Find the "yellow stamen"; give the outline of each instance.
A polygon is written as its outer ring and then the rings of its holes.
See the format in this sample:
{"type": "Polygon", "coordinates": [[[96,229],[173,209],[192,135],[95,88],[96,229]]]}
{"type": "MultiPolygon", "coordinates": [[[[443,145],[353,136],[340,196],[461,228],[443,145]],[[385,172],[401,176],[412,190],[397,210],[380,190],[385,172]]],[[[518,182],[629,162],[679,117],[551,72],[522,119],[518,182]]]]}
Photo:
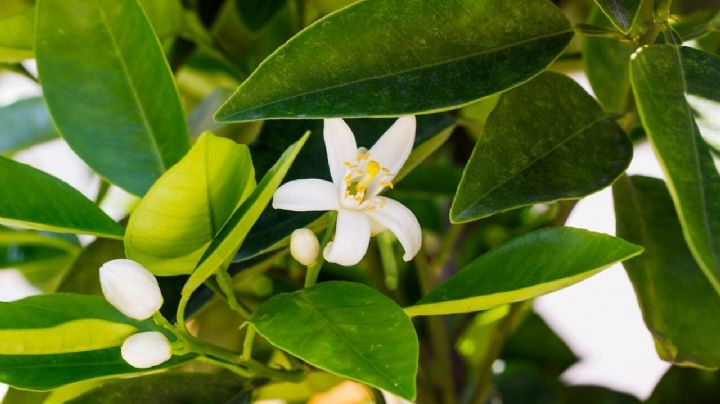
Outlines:
{"type": "Polygon", "coordinates": [[[386,187],[390,189],[394,189],[394,186],[392,182],[386,181],[379,182],[379,184],[382,187],[386,187]]]}

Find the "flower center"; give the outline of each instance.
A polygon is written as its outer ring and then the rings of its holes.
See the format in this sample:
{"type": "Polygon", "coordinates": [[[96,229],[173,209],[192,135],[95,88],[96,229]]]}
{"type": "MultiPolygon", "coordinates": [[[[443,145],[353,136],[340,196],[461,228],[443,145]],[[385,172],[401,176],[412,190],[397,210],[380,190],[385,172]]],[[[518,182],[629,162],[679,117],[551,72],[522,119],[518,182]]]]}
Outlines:
{"type": "MultiPolygon", "coordinates": [[[[386,167],[382,167],[378,161],[372,160],[369,152],[365,148],[360,148],[355,162],[345,161],[344,164],[347,170],[344,179],[346,191],[345,190],[344,199],[352,199],[357,203],[361,203],[366,200],[366,196],[373,197],[384,188],[394,188],[391,179],[395,176],[386,167]],[[368,189],[376,184],[376,188],[368,195],[368,189]]],[[[368,208],[374,208],[374,204],[368,208]]]]}

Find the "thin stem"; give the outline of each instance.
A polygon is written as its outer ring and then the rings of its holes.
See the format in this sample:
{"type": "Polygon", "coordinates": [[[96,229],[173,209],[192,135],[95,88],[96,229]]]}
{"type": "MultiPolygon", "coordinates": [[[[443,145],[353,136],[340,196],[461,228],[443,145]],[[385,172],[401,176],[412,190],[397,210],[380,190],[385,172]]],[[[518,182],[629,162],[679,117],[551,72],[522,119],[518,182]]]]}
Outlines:
{"type": "Polygon", "coordinates": [[[243,344],[243,348],[241,358],[243,361],[247,361],[251,360],[253,347],[254,338],[256,334],[256,330],[252,324],[248,324],[243,344]]]}
{"type": "Polygon", "coordinates": [[[222,292],[227,299],[226,300],[230,308],[246,320],[250,318],[251,314],[238,300],[234,290],[232,278],[228,272],[223,268],[219,268],[216,274],[216,279],[222,292]]]}
{"type": "Polygon", "coordinates": [[[200,355],[197,360],[207,363],[225,368],[232,372],[237,374],[242,377],[250,379],[255,376],[252,372],[240,366],[233,364],[227,363],[223,361],[215,359],[211,357],[200,355]]]}
{"type": "Polygon", "coordinates": [[[331,211],[328,215],[328,220],[327,225],[320,247],[318,257],[315,262],[310,265],[307,270],[304,285],[305,289],[314,285],[317,281],[321,269],[324,263],[322,253],[326,246],[328,244],[334,233],[336,222],[336,211],[331,211]]]}
{"type": "Polygon", "coordinates": [[[385,284],[389,290],[395,291],[398,287],[399,279],[399,272],[394,250],[393,245],[393,237],[389,232],[385,232],[377,236],[377,242],[381,260],[385,275],[385,284]]]}
{"type": "Polygon", "coordinates": [[[171,332],[175,333],[177,332],[177,328],[170,323],[161,313],[160,311],[155,312],[152,317],[155,322],[162,327],[171,332]]]}

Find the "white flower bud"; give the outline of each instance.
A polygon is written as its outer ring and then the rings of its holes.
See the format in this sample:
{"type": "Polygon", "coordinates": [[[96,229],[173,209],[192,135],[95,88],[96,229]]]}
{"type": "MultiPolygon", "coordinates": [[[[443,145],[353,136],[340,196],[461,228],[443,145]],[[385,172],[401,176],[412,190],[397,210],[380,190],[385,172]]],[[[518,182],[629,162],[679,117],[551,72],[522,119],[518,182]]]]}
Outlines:
{"type": "Polygon", "coordinates": [[[315,262],[318,255],[320,246],[317,238],[313,232],[305,227],[300,229],[296,229],[291,235],[290,246],[290,250],[292,257],[302,264],[308,266],[315,262]]]}
{"type": "Polygon", "coordinates": [[[107,301],[128,317],[139,320],[147,319],[159,310],[163,302],[162,295],[157,280],[150,272],[137,262],[125,259],[118,259],[105,263],[100,269],[100,281],[103,293],[107,301]]]}
{"type": "Polygon", "coordinates": [[[172,354],[172,350],[171,345],[167,338],[160,332],[144,332],[132,335],[123,342],[121,349],[121,354],[124,360],[133,367],[143,369],[153,367],[162,364],[171,358],[172,354]]]}

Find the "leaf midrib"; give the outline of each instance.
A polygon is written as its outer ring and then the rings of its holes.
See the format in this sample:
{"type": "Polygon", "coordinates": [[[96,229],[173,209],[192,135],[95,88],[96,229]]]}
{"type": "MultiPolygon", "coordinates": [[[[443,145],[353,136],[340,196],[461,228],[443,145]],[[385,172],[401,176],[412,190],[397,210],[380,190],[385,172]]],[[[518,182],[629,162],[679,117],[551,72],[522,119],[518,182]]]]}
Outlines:
{"type": "MultiPolygon", "coordinates": [[[[570,141],[573,140],[594,126],[605,120],[609,119],[607,116],[603,115],[582,127],[560,142],[538,156],[520,169],[513,173],[507,178],[499,182],[484,193],[470,202],[457,216],[457,218],[465,218],[469,211],[483,199],[501,187],[505,185],[526,171],[552,153],[570,141]]],[[[465,175],[463,175],[463,180],[465,180],[465,175]]]]}
{"type": "Polygon", "coordinates": [[[106,14],[102,6],[98,3],[94,2],[98,9],[101,17],[103,27],[108,34],[113,46],[113,50],[116,55],[122,69],[124,73],[124,77],[127,81],[130,90],[136,105],[147,134],[150,141],[150,144],[157,157],[155,160],[159,169],[159,173],[165,172],[167,168],[160,149],[156,139],[156,134],[154,130],[151,126],[145,111],[145,108],[136,90],[134,81],[130,74],[126,63],[106,14]]]}
{"type": "MultiPolygon", "coordinates": [[[[299,299],[303,301],[316,313],[325,320],[331,330],[354,352],[367,364],[377,371],[390,385],[394,385],[395,381],[395,378],[386,373],[382,368],[367,358],[363,353],[359,351],[353,343],[347,339],[347,338],[324,313],[315,306],[313,302],[303,295],[298,295],[299,299]]],[[[410,396],[406,390],[398,385],[398,389],[404,392],[408,396],[410,396]]],[[[356,378],[350,375],[345,376],[356,378]]]]}
{"type": "MultiPolygon", "coordinates": [[[[290,100],[320,93],[365,82],[384,79],[389,77],[401,75],[417,71],[432,69],[440,66],[447,65],[460,61],[477,57],[483,55],[498,52],[513,47],[552,37],[558,37],[564,34],[575,32],[571,29],[564,30],[528,38],[501,46],[457,57],[426,65],[388,73],[380,75],[367,77],[322,88],[285,97],[226,115],[220,119],[231,119],[236,116],[245,114],[290,100]]],[[[230,105],[236,95],[240,94],[244,88],[254,77],[262,69],[258,68],[240,87],[226,105],[230,105]]],[[[220,111],[224,109],[223,105],[220,111]]]]}

